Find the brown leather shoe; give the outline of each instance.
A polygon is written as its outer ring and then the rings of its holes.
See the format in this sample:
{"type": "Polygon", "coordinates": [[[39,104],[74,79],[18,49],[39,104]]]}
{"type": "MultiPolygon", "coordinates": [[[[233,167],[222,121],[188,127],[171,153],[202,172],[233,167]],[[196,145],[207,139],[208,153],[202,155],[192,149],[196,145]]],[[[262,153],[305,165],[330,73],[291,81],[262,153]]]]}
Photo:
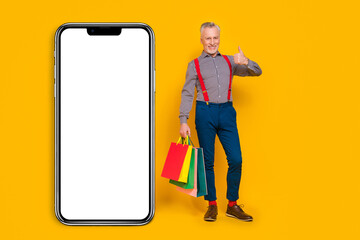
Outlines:
{"type": "Polygon", "coordinates": [[[208,209],[204,216],[204,220],[207,221],[215,221],[217,219],[218,211],[218,210],[216,205],[210,205],[209,204],[208,209]]]}
{"type": "MultiPolygon", "coordinates": [[[[251,221],[253,220],[252,216],[249,215],[244,212],[241,207],[237,205],[235,205],[232,207],[231,208],[228,204],[227,209],[226,216],[233,217],[243,221],[251,221]]],[[[244,207],[242,204],[241,206],[244,207]]]]}

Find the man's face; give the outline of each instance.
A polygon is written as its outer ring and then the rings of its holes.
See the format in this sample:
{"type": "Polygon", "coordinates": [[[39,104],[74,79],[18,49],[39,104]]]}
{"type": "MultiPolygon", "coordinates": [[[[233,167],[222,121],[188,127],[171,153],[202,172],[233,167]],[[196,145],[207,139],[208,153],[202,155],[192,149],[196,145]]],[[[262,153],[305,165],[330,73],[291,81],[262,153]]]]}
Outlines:
{"type": "Polygon", "coordinates": [[[203,45],[204,51],[210,55],[214,57],[216,54],[217,53],[220,41],[220,34],[219,30],[215,27],[207,27],[203,29],[201,37],[201,42],[203,45]]]}

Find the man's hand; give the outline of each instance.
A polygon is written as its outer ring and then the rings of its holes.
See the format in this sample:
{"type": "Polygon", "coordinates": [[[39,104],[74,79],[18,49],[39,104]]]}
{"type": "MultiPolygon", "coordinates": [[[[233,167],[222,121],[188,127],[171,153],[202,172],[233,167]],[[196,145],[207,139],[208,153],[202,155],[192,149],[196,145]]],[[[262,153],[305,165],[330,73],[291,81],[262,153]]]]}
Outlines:
{"type": "Polygon", "coordinates": [[[239,53],[236,53],[234,56],[234,60],[235,64],[243,65],[247,65],[248,63],[248,58],[246,58],[240,47],[240,46],[238,47],[239,53]]]}
{"type": "Polygon", "coordinates": [[[190,133],[190,127],[186,124],[188,123],[182,123],[180,129],[180,133],[181,137],[186,138],[188,134],[190,136],[191,136],[190,133]]]}

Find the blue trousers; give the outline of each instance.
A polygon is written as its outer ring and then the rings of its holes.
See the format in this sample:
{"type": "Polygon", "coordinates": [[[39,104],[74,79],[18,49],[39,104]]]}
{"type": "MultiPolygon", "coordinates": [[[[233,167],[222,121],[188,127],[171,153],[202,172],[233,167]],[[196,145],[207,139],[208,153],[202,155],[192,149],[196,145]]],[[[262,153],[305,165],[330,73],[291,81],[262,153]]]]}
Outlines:
{"type": "Polygon", "coordinates": [[[241,176],[242,164],[242,157],[236,121],[236,112],[231,102],[223,103],[209,103],[209,105],[201,101],[197,101],[196,106],[196,114],[195,121],[200,147],[203,148],[207,183],[208,195],[205,196],[205,200],[212,201],[217,199],[216,194],[214,168],[214,154],[215,136],[217,134],[226,154],[228,164],[227,181],[227,199],[231,201],[236,201],[239,197],[239,188],[241,176]]]}

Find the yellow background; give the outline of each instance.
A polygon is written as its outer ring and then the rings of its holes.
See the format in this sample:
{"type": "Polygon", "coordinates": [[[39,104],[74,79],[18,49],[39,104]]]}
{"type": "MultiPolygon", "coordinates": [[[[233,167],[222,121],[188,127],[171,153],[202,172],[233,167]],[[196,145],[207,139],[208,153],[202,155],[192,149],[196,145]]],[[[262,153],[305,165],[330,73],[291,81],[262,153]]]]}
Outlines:
{"type": "MultiPolygon", "coordinates": [[[[122,238],[201,239],[359,239],[359,189],[359,138],[360,134],[359,79],[359,5],[356,0],[333,1],[291,0],[257,1],[101,1],[6,1],[1,4],[0,47],[1,51],[0,120],[0,184],[1,188],[0,209],[0,239],[118,239],[122,238]],[[54,133],[53,64],[54,34],[58,26],[66,22],[145,22],[155,30],[156,43],[156,211],[154,220],[148,225],[140,227],[69,227],[59,223],[54,214],[54,133]],[[235,54],[239,44],[247,57],[257,62],[264,72],[260,77],[234,78],[233,87],[234,105],[238,114],[238,125],[243,155],[243,174],[240,189],[240,203],[245,203],[245,210],[255,218],[253,223],[245,223],[225,216],[226,203],[225,194],[227,164],[224,152],[217,138],[215,162],[219,210],[218,220],[213,224],[202,221],[206,205],[202,198],[196,199],[181,193],[160,176],[170,142],[177,140],[179,133],[178,107],[188,61],[200,55],[202,48],[199,41],[199,26],[204,21],[213,21],[221,26],[220,53],[235,54]]],[[[194,107],[189,118],[193,141],[198,144],[194,123],[194,107]]]]}

